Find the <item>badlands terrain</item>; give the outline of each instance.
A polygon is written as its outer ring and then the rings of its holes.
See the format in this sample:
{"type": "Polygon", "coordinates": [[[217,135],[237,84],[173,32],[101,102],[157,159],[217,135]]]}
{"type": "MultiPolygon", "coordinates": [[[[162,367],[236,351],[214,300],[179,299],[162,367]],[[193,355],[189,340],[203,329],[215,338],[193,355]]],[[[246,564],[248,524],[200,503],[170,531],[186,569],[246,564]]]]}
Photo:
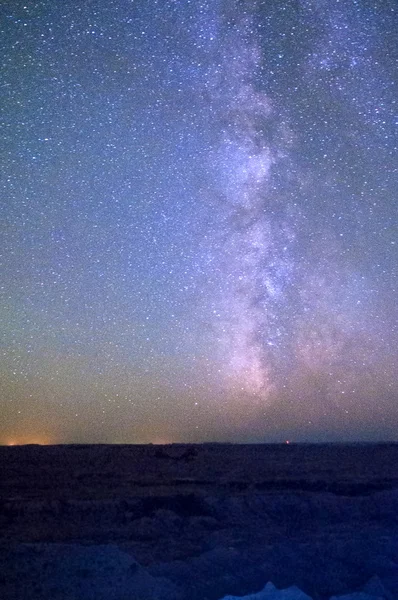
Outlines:
{"type": "Polygon", "coordinates": [[[217,600],[229,595],[259,598],[309,598],[320,600],[350,594],[349,598],[398,598],[398,444],[319,444],[249,445],[215,444],[193,445],[176,444],[170,445],[77,445],[0,447],[0,598],[7,600],[217,600]],[[298,586],[288,592],[278,592],[266,582],[272,582],[277,590],[298,586]]]}

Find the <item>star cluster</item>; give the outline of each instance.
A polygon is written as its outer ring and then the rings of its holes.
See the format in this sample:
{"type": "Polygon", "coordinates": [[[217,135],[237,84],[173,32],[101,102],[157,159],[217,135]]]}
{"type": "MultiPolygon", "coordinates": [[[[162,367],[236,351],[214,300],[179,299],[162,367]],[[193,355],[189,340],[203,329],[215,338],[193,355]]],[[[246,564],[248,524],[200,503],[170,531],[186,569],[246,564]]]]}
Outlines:
{"type": "Polygon", "coordinates": [[[4,207],[2,308],[3,344],[0,442],[146,442],[225,440],[238,441],[395,439],[398,422],[397,247],[398,10],[394,1],[252,0],[94,0],[88,3],[11,0],[1,5],[2,173],[1,196],[4,207]]]}

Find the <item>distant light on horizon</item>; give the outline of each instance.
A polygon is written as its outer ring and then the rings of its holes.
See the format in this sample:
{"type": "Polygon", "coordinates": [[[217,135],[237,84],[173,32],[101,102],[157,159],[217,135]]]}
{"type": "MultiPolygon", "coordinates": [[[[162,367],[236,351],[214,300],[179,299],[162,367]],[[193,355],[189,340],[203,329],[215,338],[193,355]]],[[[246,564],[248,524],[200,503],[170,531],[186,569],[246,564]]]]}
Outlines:
{"type": "Polygon", "coordinates": [[[49,445],[53,445],[57,443],[55,440],[48,437],[44,437],[31,435],[28,435],[9,439],[5,438],[0,444],[6,446],[16,446],[35,445],[39,445],[44,446],[49,445]]]}

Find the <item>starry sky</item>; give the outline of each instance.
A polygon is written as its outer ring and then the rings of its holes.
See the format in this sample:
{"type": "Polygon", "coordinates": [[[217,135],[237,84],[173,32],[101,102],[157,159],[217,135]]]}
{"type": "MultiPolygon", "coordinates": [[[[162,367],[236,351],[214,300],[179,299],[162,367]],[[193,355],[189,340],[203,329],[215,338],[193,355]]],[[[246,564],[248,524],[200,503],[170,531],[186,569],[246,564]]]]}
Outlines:
{"type": "Polygon", "coordinates": [[[0,444],[73,442],[146,443],[217,441],[236,442],[398,440],[397,216],[398,164],[398,5],[396,0],[69,0],[5,0],[0,4],[1,90],[2,313],[2,335],[0,444]]]}

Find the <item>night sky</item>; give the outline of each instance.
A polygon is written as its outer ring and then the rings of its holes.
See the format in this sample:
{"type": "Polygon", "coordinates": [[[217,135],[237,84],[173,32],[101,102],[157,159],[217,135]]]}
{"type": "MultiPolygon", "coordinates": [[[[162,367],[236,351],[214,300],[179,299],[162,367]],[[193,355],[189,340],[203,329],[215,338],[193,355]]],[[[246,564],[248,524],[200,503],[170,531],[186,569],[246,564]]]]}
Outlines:
{"type": "Polygon", "coordinates": [[[2,342],[0,443],[235,441],[239,442],[381,440],[398,439],[397,215],[398,173],[398,3],[394,0],[145,0],[3,1],[0,6],[1,92],[1,196],[4,218],[2,228],[2,342]]]}

